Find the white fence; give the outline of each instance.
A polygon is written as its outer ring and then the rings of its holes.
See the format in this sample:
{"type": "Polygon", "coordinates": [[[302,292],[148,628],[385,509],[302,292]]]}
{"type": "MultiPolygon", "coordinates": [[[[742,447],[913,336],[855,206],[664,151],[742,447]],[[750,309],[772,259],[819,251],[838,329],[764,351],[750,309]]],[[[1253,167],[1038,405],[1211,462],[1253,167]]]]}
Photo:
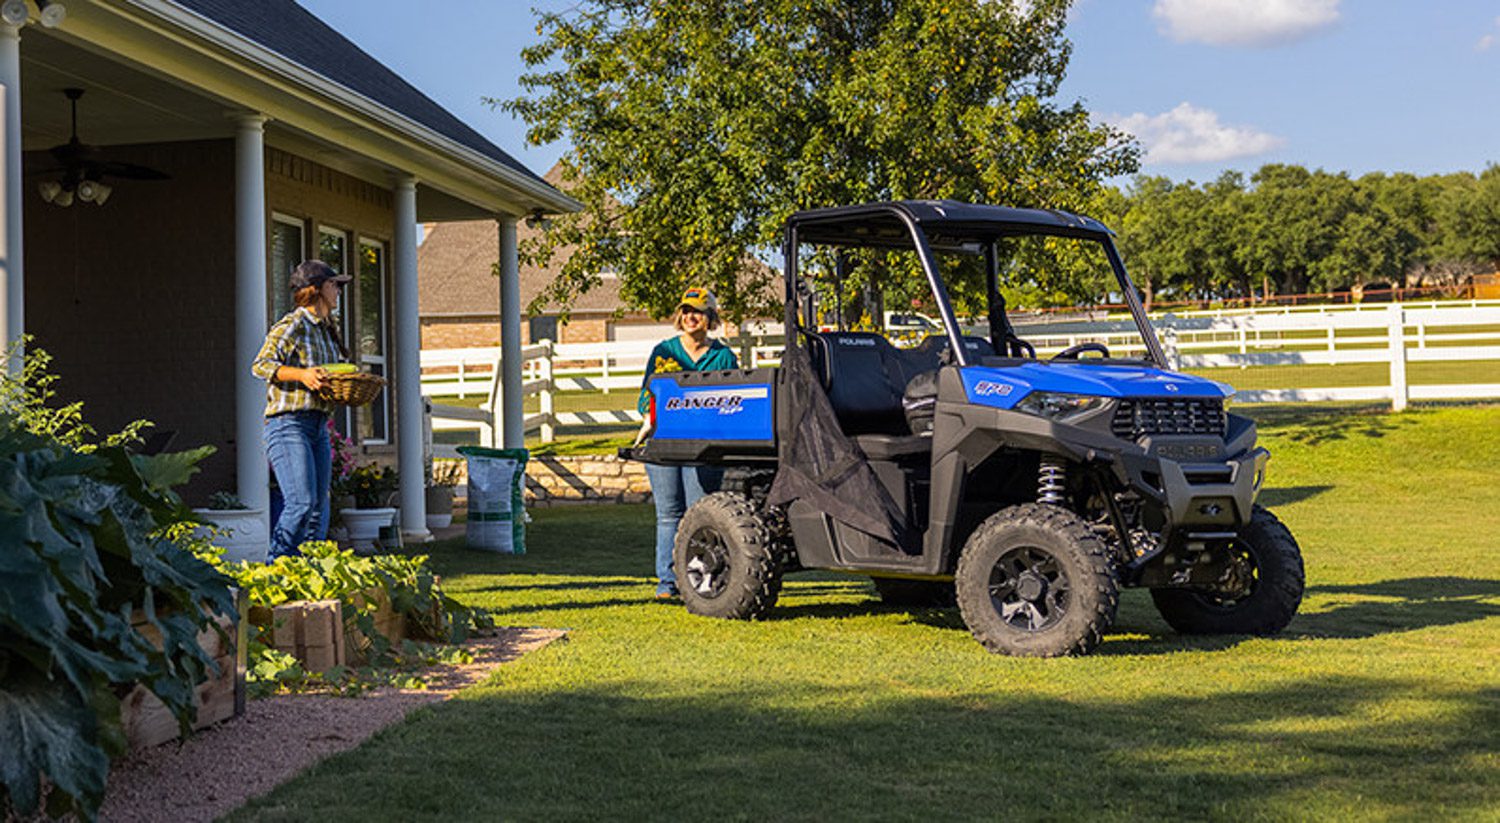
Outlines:
{"type": "MultiPolygon", "coordinates": [[[[1275,308],[1262,311],[1169,313],[1152,319],[1174,368],[1199,370],[1385,363],[1389,367],[1384,385],[1246,389],[1235,395],[1238,402],[1388,401],[1399,411],[1411,400],[1500,399],[1500,300],[1368,306],[1275,308]],[[1414,383],[1407,378],[1409,363],[1493,361],[1496,382],[1414,383]]],[[[555,344],[547,341],[523,348],[523,398],[537,397],[536,409],[526,415],[524,428],[550,443],[557,427],[636,423],[635,398],[653,341],[630,341],[588,344],[555,344]],[[560,412],[555,409],[558,392],[594,392],[600,408],[560,412]],[[615,392],[626,395],[610,405],[605,398],[615,392]]],[[[433,405],[433,430],[479,429],[481,443],[494,444],[499,416],[499,348],[423,350],[421,363],[423,393],[434,399],[479,397],[479,407],[433,405]]],[[[1017,330],[1045,357],[1083,341],[1103,341],[1114,355],[1141,356],[1145,349],[1131,319],[1028,323],[1017,330]]],[[[778,337],[731,339],[748,367],[776,364],[782,351],[778,337]]]]}
{"type": "MultiPolygon", "coordinates": [[[[537,410],[526,415],[523,427],[526,432],[539,432],[543,442],[552,442],[557,427],[640,423],[641,416],[635,409],[637,393],[643,379],[645,361],[658,341],[628,341],[581,344],[560,344],[545,341],[523,348],[522,399],[537,397],[537,410]],[[555,408],[559,392],[595,392],[602,407],[606,396],[617,392],[625,395],[610,408],[559,412],[555,408]]],[[[501,404],[499,347],[481,348],[425,350],[421,353],[422,392],[432,399],[481,397],[479,408],[435,403],[432,408],[433,430],[479,430],[481,444],[494,445],[501,404]]],[[[748,337],[726,341],[739,349],[742,361],[751,367],[778,362],[781,346],[764,337],[748,337]]]]}
{"type": "MultiPolygon", "coordinates": [[[[1263,312],[1168,314],[1153,320],[1174,369],[1284,367],[1381,363],[1389,365],[1385,385],[1239,390],[1237,402],[1294,402],[1387,400],[1399,411],[1411,400],[1500,399],[1500,301],[1467,301],[1460,303],[1391,304],[1374,307],[1334,307],[1325,311],[1276,309],[1263,312]],[[1414,362],[1468,362],[1495,361],[1495,382],[1413,384],[1409,379],[1407,365],[1414,362]]],[[[1029,325],[1021,333],[1043,357],[1088,339],[1106,343],[1112,353],[1138,356],[1145,350],[1130,320],[1029,325]]]]}

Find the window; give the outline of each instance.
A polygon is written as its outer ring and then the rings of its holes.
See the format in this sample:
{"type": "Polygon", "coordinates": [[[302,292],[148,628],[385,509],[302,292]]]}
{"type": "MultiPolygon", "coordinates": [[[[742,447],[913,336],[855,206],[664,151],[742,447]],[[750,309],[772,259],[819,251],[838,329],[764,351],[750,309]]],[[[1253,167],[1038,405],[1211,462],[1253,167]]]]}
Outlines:
{"type": "Polygon", "coordinates": [[[304,259],[304,225],[301,220],[283,215],[273,214],[270,228],[271,240],[267,279],[267,329],[294,308],[288,282],[292,269],[304,259]]]}
{"type": "MultiPolygon", "coordinates": [[[[388,361],[386,331],[387,306],[386,299],[386,264],[385,245],[379,241],[361,238],[359,242],[359,268],[354,285],[356,289],[355,302],[357,342],[357,352],[362,364],[372,373],[388,377],[388,361]]],[[[389,438],[389,390],[384,390],[371,404],[357,410],[358,431],[362,442],[387,442],[389,438]]]]}
{"type": "Polygon", "coordinates": [[[554,316],[534,316],[529,318],[528,323],[529,342],[535,344],[545,339],[558,342],[558,319],[554,316]]]}
{"type": "MultiPolygon", "coordinates": [[[[317,258],[327,264],[337,273],[342,274],[348,272],[348,234],[340,230],[319,226],[317,258]]],[[[335,326],[339,331],[340,339],[346,341],[350,339],[350,316],[352,312],[347,305],[351,298],[351,290],[346,286],[332,317],[335,326]]],[[[333,413],[334,425],[342,435],[348,436],[352,427],[352,411],[347,407],[342,407],[333,413]]]]}

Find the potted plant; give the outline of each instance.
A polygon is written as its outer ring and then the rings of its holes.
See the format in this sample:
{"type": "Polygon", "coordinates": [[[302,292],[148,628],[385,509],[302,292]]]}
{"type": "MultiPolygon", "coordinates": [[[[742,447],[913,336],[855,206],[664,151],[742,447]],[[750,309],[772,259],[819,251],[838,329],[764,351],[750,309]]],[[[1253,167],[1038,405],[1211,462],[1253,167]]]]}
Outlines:
{"type": "Polygon", "coordinates": [[[353,440],[338,431],[331,418],[327,424],[331,447],[331,508],[335,511],[357,508],[350,479],[357,467],[356,448],[353,440]]]}
{"type": "Polygon", "coordinates": [[[219,491],[211,496],[207,507],[193,509],[194,514],[203,525],[196,533],[225,550],[224,559],[264,562],[268,559],[270,541],[268,528],[264,518],[265,510],[248,508],[233,492],[219,491]],[[208,526],[216,527],[217,534],[210,532],[208,526]]]}
{"type": "Polygon", "coordinates": [[[391,497],[398,487],[398,473],[394,467],[382,467],[373,462],[354,469],[346,479],[345,485],[353,497],[355,507],[340,509],[340,514],[346,528],[352,548],[357,551],[371,551],[382,528],[392,525],[397,510],[389,505],[391,497]]]}
{"type": "Polygon", "coordinates": [[[456,487],[462,476],[463,461],[434,459],[426,491],[426,525],[429,530],[445,528],[451,525],[453,517],[453,501],[456,487]]]}

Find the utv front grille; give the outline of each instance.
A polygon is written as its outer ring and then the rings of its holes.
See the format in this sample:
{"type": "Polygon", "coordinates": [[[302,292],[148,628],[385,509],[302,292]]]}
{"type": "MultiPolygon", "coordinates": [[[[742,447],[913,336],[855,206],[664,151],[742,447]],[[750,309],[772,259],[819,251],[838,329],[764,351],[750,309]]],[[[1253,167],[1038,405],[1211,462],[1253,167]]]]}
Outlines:
{"type": "Polygon", "coordinates": [[[1226,429],[1226,415],[1222,399],[1135,399],[1121,400],[1111,421],[1112,432],[1119,438],[1134,439],[1147,435],[1177,435],[1194,434],[1223,436],[1226,429]]]}

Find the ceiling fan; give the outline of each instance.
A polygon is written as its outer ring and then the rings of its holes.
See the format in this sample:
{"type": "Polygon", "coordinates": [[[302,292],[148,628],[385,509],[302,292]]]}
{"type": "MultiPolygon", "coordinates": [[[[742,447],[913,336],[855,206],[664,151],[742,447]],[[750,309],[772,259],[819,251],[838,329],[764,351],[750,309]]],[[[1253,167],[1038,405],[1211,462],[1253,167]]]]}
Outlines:
{"type": "Polygon", "coordinates": [[[85,90],[77,88],[67,88],[62,91],[70,101],[72,122],[71,134],[69,142],[52,147],[48,151],[57,165],[39,173],[55,177],[39,183],[39,191],[44,201],[62,207],[71,206],[75,199],[102,205],[114,189],[104,182],[105,178],[144,180],[160,180],[171,179],[166,173],[141,165],[100,159],[98,148],[83,143],[78,139],[77,120],[77,105],[85,90]]]}

